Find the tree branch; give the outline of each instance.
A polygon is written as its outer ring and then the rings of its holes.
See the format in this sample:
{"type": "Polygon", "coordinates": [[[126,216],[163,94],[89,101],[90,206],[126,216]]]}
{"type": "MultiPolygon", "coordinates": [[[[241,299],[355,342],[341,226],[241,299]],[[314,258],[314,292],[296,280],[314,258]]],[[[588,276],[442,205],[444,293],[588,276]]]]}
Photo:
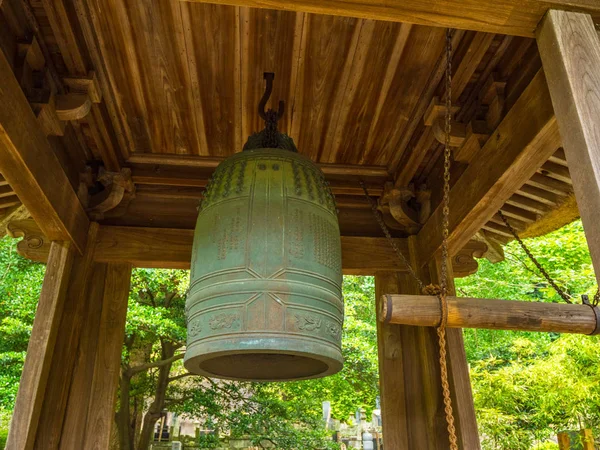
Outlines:
{"type": "Polygon", "coordinates": [[[136,374],[147,370],[153,368],[158,368],[172,363],[178,360],[183,359],[184,355],[185,354],[181,353],[173,356],[169,358],[153,362],[131,367],[128,370],[128,374],[131,376],[136,374]]]}
{"type": "Polygon", "coordinates": [[[182,374],[172,377],[171,377],[168,379],[169,383],[189,376],[193,376],[197,374],[195,374],[188,372],[182,374]]]}

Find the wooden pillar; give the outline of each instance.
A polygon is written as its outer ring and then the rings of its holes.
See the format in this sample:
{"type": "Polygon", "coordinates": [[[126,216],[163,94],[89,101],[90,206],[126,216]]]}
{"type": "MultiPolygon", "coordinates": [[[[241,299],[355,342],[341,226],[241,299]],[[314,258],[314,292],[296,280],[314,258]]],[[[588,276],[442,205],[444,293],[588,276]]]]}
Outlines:
{"type": "Polygon", "coordinates": [[[547,14],[537,32],[537,41],[570,172],[578,205],[595,269],[596,277],[600,280],[600,198],[600,105],[600,40],[594,26],[592,18],[587,14],[550,10],[547,14]]]}
{"type": "Polygon", "coordinates": [[[27,354],[20,383],[6,446],[11,449],[19,450],[33,448],[50,371],[51,364],[56,342],[72,265],[74,251],[62,243],[52,242],[44,281],[28,347],[27,354]]]}
{"type": "Polygon", "coordinates": [[[570,450],[571,446],[570,445],[570,437],[568,432],[559,432],[557,436],[558,443],[559,447],[559,450],[570,450]]]}
{"type": "Polygon", "coordinates": [[[130,264],[97,263],[93,261],[97,224],[92,224],[84,253],[80,256],[66,246],[53,243],[21,381],[7,445],[10,449],[107,449],[109,441],[118,379],[131,271],[130,264]]]}
{"type": "MultiPolygon", "coordinates": [[[[434,328],[387,324],[378,321],[378,339],[380,384],[384,447],[396,450],[424,450],[449,448],[449,444],[440,379],[438,337],[434,328]]],[[[475,450],[480,448],[468,370],[461,329],[448,329],[447,333],[448,347],[448,361],[455,419],[460,446],[464,449],[475,450]]],[[[391,272],[378,272],[375,276],[377,302],[378,306],[382,295],[398,293],[418,293],[417,285],[407,273],[391,272]]],[[[424,282],[437,281],[438,264],[432,263],[420,274],[424,282]]],[[[410,243],[412,263],[419,268],[414,241],[410,243]]]]}

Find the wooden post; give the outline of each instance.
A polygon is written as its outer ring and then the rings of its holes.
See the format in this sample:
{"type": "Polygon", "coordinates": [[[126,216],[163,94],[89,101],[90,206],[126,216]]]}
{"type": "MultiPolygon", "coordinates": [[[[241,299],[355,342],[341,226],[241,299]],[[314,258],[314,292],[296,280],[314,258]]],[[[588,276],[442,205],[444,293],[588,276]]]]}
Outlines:
{"type": "Polygon", "coordinates": [[[580,432],[583,448],[583,450],[593,450],[595,449],[593,433],[591,429],[581,429],[580,432]]]}
{"type": "Polygon", "coordinates": [[[557,436],[558,443],[559,447],[559,450],[570,450],[570,438],[569,433],[565,432],[559,432],[557,436]]]}
{"type": "Polygon", "coordinates": [[[58,242],[52,242],[44,281],[28,347],[27,354],[21,378],[7,442],[7,448],[17,450],[33,448],[46,388],[56,341],[59,330],[62,313],[69,280],[74,252],[68,246],[58,242]]]}
{"type": "MultiPolygon", "coordinates": [[[[439,364],[439,353],[436,330],[431,328],[389,324],[378,322],[378,337],[380,376],[380,384],[384,447],[396,450],[423,449],[443,449],[449,446],[441,387],[439,364]]],[[[461,448],[476,450],[480,448],[467,365],[461,329],[447,330],[450,381],[457,431],[461,448]]],[[[377,302],[383,294],[404,293],[418,293],[417,285],[406,273],[390,272],[379,272],[375,274],[377,302]]],[[[424,282],[437,279],[438,264],[432,263],[430,267],[431,276],[425,271],[421,274],[424,282]]],[[[415,266],[419,267],[414,238],[410,238],[411,258],[415,266]]]]}
{"type": "Polygon", "coordinates": [[[537,33],[537,42],[561,135],[579,209],[585,230],[597,278],[600,280],[600,216],[600,123],[598,119],[600,115],[600,40],[590,15],[563,11],[549,10],[537,33]]]}
{"type": "Polygon", "coordinates": [[[131,266],[125,263],[97,263],[93,261],[97,224],[92,224],[83,256],[75,255],[68,245],[52,243],[43,287],[31,337],[8,440],[7,448],[18,450],[27,449],[107,449],[109,443],[124,333],[131,266]]]}

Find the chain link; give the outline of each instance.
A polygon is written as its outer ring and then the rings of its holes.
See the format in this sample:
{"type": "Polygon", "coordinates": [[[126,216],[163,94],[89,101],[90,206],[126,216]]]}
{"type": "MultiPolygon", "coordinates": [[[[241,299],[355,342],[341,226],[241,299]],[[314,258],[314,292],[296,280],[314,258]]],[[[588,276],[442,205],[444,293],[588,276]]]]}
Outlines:
{"type": "MultiPolygon", "coordinates": [[[[503,211],[497,211],[500,217],[515,239],[529,258],[539,271],[554,289],[559,296],[567,303],[572,304],[572,297],[560,288],[533,254],[518,235],[516,231],[502,212],[503,211]]],[[[597,291],[595,298],[600,296],[600,295],[597,291]]]]}

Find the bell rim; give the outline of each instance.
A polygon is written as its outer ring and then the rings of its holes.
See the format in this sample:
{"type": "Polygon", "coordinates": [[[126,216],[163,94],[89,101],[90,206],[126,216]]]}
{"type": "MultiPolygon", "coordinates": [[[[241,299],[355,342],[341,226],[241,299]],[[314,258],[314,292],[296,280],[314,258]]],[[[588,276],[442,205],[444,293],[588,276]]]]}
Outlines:
{"type": "Polygon", "coordinates": [[[305,337],[297,336],[301,339],[293,339],[287,342],[292,343],[292,348],[282,350],[280,339],[272,339],[263,340],[263,346],[257,347],[240,348],[244,343],[252,345],[257,340],[252,337],[237,336],[239,337],[229,337],[220,341],[222,346],[225,340],[230,345],[234,346],[235,350],[227,349],[212,351],[208,347],[215,348],[216,343],[197,341],[187,348],[184,359],[184,366],[189,372],[207,377],[237,381],[272,382],[298,381],[303,380],[321,378],[337,374],[343,367],[343,358],[341,349],[334,344],[321,342],[311,342],[314,351],[304,351],[293,348],[293,344],[306,346],[305,337]],[[306,376],[283,378],[269,378],[259,379],[248,377],[238,377],[210,372],[202,368],[202,364],[225,356],[258,354],[275,354],[285,356],[297,356],[323,363],[327,366],[326,370],[306,376]]]}

